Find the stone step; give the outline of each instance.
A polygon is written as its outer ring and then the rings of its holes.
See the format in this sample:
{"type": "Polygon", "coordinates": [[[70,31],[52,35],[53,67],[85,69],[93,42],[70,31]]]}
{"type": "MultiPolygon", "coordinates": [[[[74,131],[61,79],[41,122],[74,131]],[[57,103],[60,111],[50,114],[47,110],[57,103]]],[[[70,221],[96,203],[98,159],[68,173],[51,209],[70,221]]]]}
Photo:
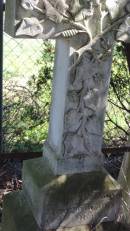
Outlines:
{"type": "Polygon", "coordinates": [[[90,224],[96,224],[101,221],[115,220],[121,204],[121,197],[122,191],[120,185],[109,175],[104,171],[68,175],[54,176],[52,172],[48,169],[43,160],[40,158],[36,160],[26,161],[24,164],[23,177],[24,175],[24,192],[29,203],[33,214],[37,222],[38,226],[47,230],[61,228],[70,228],[74,226],[90,224]]]}

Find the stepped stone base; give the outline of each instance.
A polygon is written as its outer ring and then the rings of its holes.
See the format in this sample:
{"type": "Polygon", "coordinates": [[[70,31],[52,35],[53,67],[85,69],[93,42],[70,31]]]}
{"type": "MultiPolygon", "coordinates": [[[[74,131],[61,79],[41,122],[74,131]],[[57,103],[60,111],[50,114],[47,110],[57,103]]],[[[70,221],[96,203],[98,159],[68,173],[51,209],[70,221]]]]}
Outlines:
{"type": "Polygon", "coordinates": [[[97,172],[68,175],[54,176],[50,171],[44,168],[41,158],[35,160],[27,161],[24,166],[24,188],[22,192],[12,193],[6,196],[4,205],[3,222],[2,231],[19,231],[60,230],[66,229],[71,230],[85,230],[89,230],[87,225],[95,225],[100,222],[114,220],[116,217],[121,204],[121,194],[122,190],[115,180],[105,172],[97,172]]]}

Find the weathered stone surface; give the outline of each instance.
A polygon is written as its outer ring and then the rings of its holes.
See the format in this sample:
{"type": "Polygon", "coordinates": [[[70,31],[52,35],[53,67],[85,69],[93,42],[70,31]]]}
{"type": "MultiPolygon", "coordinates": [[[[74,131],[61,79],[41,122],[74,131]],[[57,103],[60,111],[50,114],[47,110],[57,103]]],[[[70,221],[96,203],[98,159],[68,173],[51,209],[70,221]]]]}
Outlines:
{"type": "MultiPolygon", "coordinates": [[[[103,165],[103,161],[101,152],[103,128],[106,100],[109,84],[112,59],[112,54],[114,39],[114,34],[112,33],[105,36],[93,44],[88,50],[87,46],[86,49],[80,57],[75,60],[75,55],[81,52],[80,51],[76,51],[71,54],[69,42],[66,46],[66,51],[63,56],[63,67],[61,70],[60,65],[60,59],[55,67],[57,71],[54,77],[53,91],[51,115],[50,116],[50,125],[48,138],[43,150],[44,156],[50,163],[55,174],[69,174],[79,172],[87,172],[100,169],[103,165]],[[71,61],[64,62],[66,58],[71,61]],[[63,80],[61,77],[62,74],[63,80]]],[[[59,47],[55,48],[60,58],[62,55],[62,42],[58,41],[59,47]]]]}
{"type": "Polygon", "coordinates": [[[77,61],[77,65],[70,70],[69,77],[69,82],[67,91],[65,112],[64,121],[63,146],[64,144],[64,158],[84,158],[84,155],[88,160],[91,155],[91,159],[97,158],[97,163],[101,161],[101,150],[103,129],[105,108],[106,108],[106,101],[110,78],[111,72],[110,74],[112,59],[112,54],[114,39],[113,33],[111,33],[110,36],[108,34],[101,39],[92,46],[90,50],[86,49],[77,61]],[[106,48],[104,48],[104,41],[105,41],[106,48]],[[78,105],[75,105],[76,101],[78,105]]]}
{"type": "Polygon", "coordinates": [[[95,226],[93,227],[91,227],[87,225],[85,225],[77,227],[70,228],[58,229],[58,231],[130,231],[130,227],[121,223],[113,222],[106,222],[98,224],[95,228],[95,226]]]}
{"type": "Polygon", "coordinates": [[[69,228],[58,228],[57,231],[91,231],[91,229],[89,225],[80,225],[82,226],[78,226],[69,228]]]}
{"type": "Polygon", "coordinates": [[[70,174],[95,171],[98,170],[96,171],[102,170],[103,165],[102,160],[102,155],[100,154],[94,155],[95,158],[93,158],[93,156],[81,156],[65,158],[64,156],[59,157],[57,152],[50,147],[50,146],[47,142],[44,144],[43,151],[43,157],[44,159],[52,169],[54,174],[57,175],[66,174],[70,174]]]}
{"type": "Polygon", "coordinates": [[[117,40],[125,42],[130,43],[130,14],[128,17],[127,15],[124,21],[120,26],[116,37],[117,39],[117,40]]]}
{"type": "Polygon", "coordinates": [[[114,222],[106,222],[102,223],[96,226],[94,230],[95,231],[130,231],[130,227],[119,222],[120,223],[114,222]]]}
{"type": "Polygon", "coordinates": [[[4,203],[3,213],[2,220],[2,231],[40,231],[39,227],[38,227],[30,209],[27,201],[25,197],[22,192],[18,192],[14,193],[11,193],[5,196],[4,203]]]}
{"type": "Polygon", "coordinates": [[[39,226],[40,227],[46,229],[57,229],[58,227],[62,228],[73,227],[80,225],[84,225],[99,222],[104,216],[106,220],[114,220],[116,213],[119,208],[121,200],[121,189],[114,179],[105,173],[100,172],[84,173],[69,175],[62,175],[57,177],[52,174],[51,173],[49,179],[48,177],[49,173],[45,165],[39,164],[43,161],[40,159],[38,160],[26,161],[24,165],[24,189],[25,195],[29,203],[34,216],[39,226]]]}
{"type": "Polygon", "coordinates": [[[35,160],[25,161],[24,160],[23,173],[23,186],[24,190],[26,193],[24,194],[28,197],[28,201],[30,201],[32,211],[38,224],[41,224],[42,220],[42,216],[41,215],[43,210],[44,202],[44,195],[43,190],[46,184],[47,184],[53,180],[56,179],[57,176],[54,175],[52,171],[49,167],[46,161],[45,162],[43,158],[39,158],[35,160]]]}
{"type": "Polygon", "coordinates": [[[8,194],[5,198],[4,205],[3,222],[2,231],[17,231],[62,230],[66,229],[71,230],[82,230],[86,229],[87,230],[91,224],[96,225],[98,222],[103,221],[114,220],[117,214],[116,214],[119,209],[121,201],[121,188],[112,178],[105,173],[98,172],[69,175],[64,175],[57,177],[52,174],[51,170],[49,170],[43,162],[41,158],[37,159],[38,160],[25,161],[24,168],[24,188],[22,192],[8,194]]]}
{"type": "MultiPolygon", "coordinates": [[[[92,37],[101,32],[104,28],[104,19],[109,25],[111,18],[109,13],[110,7],[104,2],[100,1],[98,4],[95,0],[91,1],[78,1],[76,0],[72,2],[68,0],[67,1],[61,0],[63,1],[42,0],[38,1],[28,0],[15,0],[11,1],[7,0],[7,20],[5,26],[7,32],[14,36],[21,37],[30,37],[34,38],[36,37],[45,39],[52,38],[63,37],[68,38],[75,36],[79,34],[82,35],[80,39],[84,39],[84,44],[88,43],[92,37]],[[104,8],[105,14],[101,12],[101,8],[104,8]],[[94,27],[95,21],[98,26],[94,27]],[[10,21],[9,19],[8,15],[10,17],[10,21]]],[[[122,8],[117,10],[117,13],[123,9],[123,3],[122,8]]],[[[78,39],[75,40],[78,42],[78,39]]]]}

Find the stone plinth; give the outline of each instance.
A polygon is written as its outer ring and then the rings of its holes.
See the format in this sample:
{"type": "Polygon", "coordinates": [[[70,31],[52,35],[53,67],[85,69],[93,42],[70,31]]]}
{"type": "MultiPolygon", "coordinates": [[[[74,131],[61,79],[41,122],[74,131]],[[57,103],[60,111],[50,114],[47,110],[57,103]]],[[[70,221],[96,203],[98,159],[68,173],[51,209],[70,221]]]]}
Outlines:
{"type": "MultiPolygon", "coordinates": [[[[26,218],[25,223],[27,219],[30,224],[30,219],[32,219],[34,227],[38,227],[42,230],[55,230],[67,228],[72,228],[81,226],[86,225],[96,224],[102,220],[103,221],[113,220],[117,217],[117,212],[119,209],[121,201],[121,188],[112,177],[108,175],[104,172],[98,172],[84,173],[68,175],[54,176],[50,170],[46,166],[41,158],[30,161],[26,161],[24,165],[24,188],[22,193],[16,193],[8,195],[5,201],[5,208],[3,218],[3,224],[4,229],[1,231],[19,231],[19,228],[14,226],[15,223],[24,222],[22,216],[26,218]],[[29,212],[29,217],[25,214],[29,212]],[[11,229],[9,226],[16,227],[11,229]],[[17,211],[17,207],[18,209],[18,214],[17,211]],[[5,222],[6,226],[4,226],[5,222]],[[35,224],[34,219],[36,222],[35,224]]],[[[27,231],[25,226],[24,231],[27,231]]],[[[33,228],[28,230],[33,231],[33,228]]]]}

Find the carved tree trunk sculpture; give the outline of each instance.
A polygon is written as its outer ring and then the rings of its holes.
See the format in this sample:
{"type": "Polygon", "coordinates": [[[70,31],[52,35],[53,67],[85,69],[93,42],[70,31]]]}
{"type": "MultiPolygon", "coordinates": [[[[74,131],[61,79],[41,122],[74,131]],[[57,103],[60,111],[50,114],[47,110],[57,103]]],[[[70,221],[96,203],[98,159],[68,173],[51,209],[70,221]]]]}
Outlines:
{"type": "Polygon", "coordinates": [[[16,37],[30,38],[57,39],[54,73],[54,82],[50,125],[48,139],[44,147],[44,158],[47,159],[56,175],[67,174],[99,170],[103,167],[103,163],[101,155],[102,137],[107,94],[110,80],[113,47],[116,41],[130,42],[130,0],[53,0],[6,0],[8,8],[6,12],[9,16],[5,24],[6,31],[10,34],[16,37]]]}

